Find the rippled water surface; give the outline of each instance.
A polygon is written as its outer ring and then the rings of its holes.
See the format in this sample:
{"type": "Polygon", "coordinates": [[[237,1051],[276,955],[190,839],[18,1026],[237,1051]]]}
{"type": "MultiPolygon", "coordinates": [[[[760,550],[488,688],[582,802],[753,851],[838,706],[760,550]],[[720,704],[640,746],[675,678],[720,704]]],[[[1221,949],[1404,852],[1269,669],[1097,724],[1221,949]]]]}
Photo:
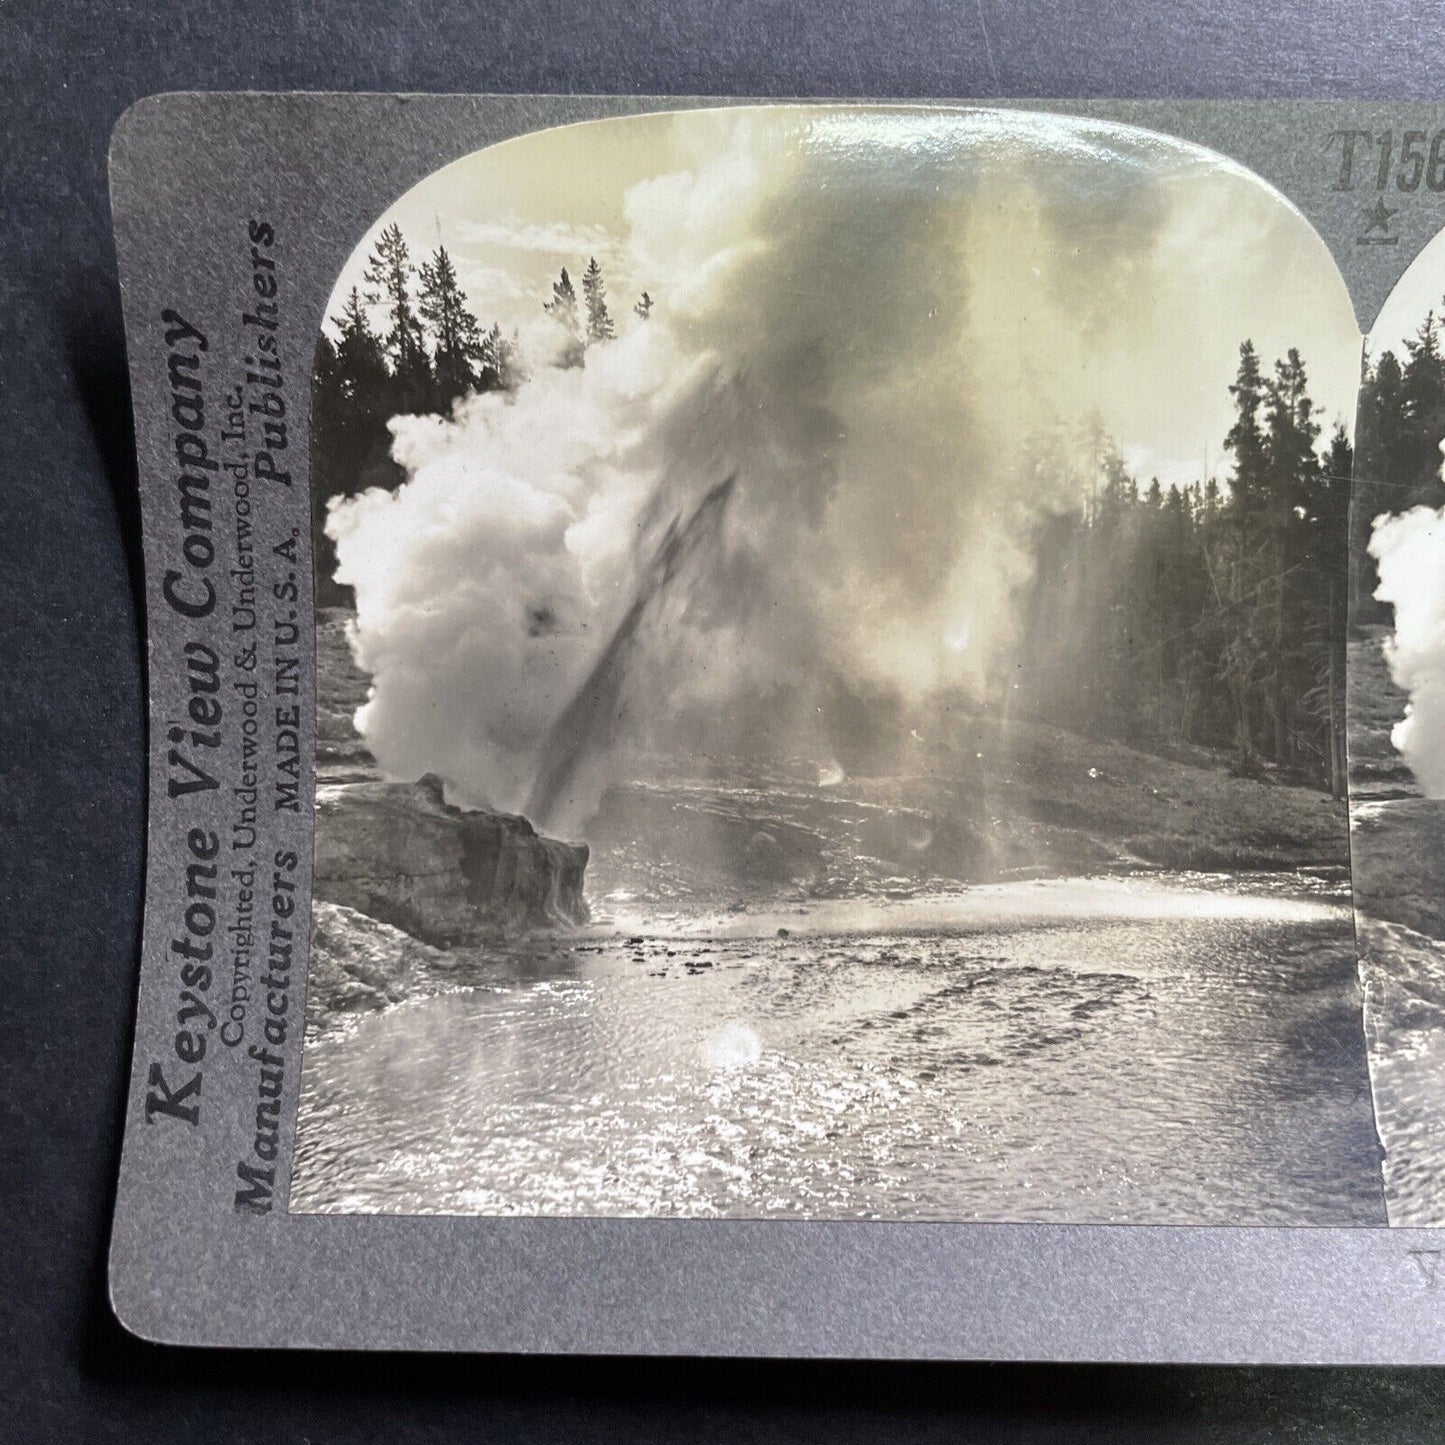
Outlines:
{"type": "Polygon", "coordinates": [[[698,919],[617,916],[611,925],[474,962],[473,986],[364,1018],[348,1033],[308,1044],[292,1209],[302,1211],[1330,1224],[1383,1223],[1379,1156],[1370,1108],[1349,912],[1340,895],[1298,879],[1240,882],[1182,877],[1020,883],[898,900],[840,901],[698,919]]]}

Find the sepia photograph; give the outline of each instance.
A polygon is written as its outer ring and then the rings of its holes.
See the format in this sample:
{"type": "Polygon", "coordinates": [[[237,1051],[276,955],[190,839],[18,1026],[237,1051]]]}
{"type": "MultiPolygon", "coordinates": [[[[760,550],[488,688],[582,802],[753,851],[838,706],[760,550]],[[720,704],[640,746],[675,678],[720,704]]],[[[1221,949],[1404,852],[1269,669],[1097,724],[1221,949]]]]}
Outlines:
{"type": "Polygon", "coordinates": [[[1439,882],[1445,874],[1445,489],[1441,476],[1445,409],[1445,244],[1437,237],[1404,274],[1370,333],[1360,389],[1357,462],[1351,542],[1351,634],[1349,642],[1349,757],[1354,886],[1365,1017],[1390,1223],[1415,1226],[1445,1226],[1445,903],[1439,882]]]}
{"type": "Polygon", "coordinates": [[[1445,926],[1430,888],[1445,842],[1427,795],[1443,791],[1439,441],[1445,436],[1444,257],[1406,279],[1365,349],[1335,260],[1301,213],[1246,168],[1197,146],[1127,126],[1024,111],[824,105],[722,108],[597,121],[532,134],[449,161],[378,216],[337,278],[314,358],[311,459],[318,705],[314,898],[292,1213],[1329,1226],[1437,1221],[1444,1138],[1427,1105],[1445,1068],[1445,926]]]}

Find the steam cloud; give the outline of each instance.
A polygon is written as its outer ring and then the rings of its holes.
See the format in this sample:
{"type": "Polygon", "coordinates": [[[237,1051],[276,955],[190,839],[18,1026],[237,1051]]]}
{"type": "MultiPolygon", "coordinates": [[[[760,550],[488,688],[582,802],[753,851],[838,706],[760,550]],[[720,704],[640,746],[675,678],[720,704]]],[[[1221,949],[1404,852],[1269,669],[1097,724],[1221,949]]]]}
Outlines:
{"type": "Polygon", "coordinates": [[[1428,798],[1445,798],[1445,510],[1418,506],[1404,513],[1379,517],[1374,524],[1369,549],[1378,561],[1380,582],[1375,595],[1394,606],[1394,633],[1385,650],[1393,680],[1410,694],[1405,717],[1392,729],[1392,742],[1406,759],[1428,798]]]}
{"type": "MultiPolygon", "coordinates": [[[[692,163],[633,187],[625,199],[631,273],[655,277],[653,319],[588,352],[585,368],[535,366],[542,331],[526,340],[534,375],[515,393],[470,397],[450,416],[395,420],[394,454],[409,476],[396,494],[373,492],[336,504],[328,520],[341,580],[356,589],[358,658],[375,683],[358,721],[382,767],[402,777],[437,771],[460,800],[526,811],[550,828],[579,829],[631,749],[839,757],[870,698],[914,702],[947,690],[980,698],[1009,671],[1015,593],[1029,575],[1032,531],[1049,512],[1078,502],[1079,478],[1030,466],[1029,438],[1050,420],[1128,427],[1119,405],[1139,405],[1143,369],[1189,348],[1191,319],[1269,288],[1280,254],[1278,201],[1241,171],[1163,138],[1075,120],[996,113],[942,116],[899,110],[888,113],[748,112],[687,117],[692,163]],[[1208,269],[1192,251],[1221,238],[1208,269]]],[[[1381,570],[1390,578],[1402,553],[1388,544],[1381,570]]]]}

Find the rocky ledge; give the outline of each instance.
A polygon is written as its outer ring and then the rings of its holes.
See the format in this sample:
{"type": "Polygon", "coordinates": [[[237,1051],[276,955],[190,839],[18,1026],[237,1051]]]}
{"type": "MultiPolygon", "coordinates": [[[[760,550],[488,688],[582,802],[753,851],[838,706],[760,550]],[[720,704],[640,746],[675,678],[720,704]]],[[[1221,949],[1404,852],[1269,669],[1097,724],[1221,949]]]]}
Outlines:
{"type": "Polygon", "coordinates": [[[314,1035],[339,1028],[348,1016],[385,1007],[445,988],[456,957],[417,940],[398,929],[342,905],[318,901],[313,904],[312,929],[306,1008],[308,1030],[314,1035]]]}
{"type": "Polygon", "coordinates": [[[441,780],[429,775],[412,784],[375,780],[318,784],[314,885],[314,898],[357,911],[435,947],[459,946],[520,929],[586,922],[587,909],[583,891],[588,847],[542,837],[524,817],[483,810],[463,810],[445,802],[441,780]]]}
{"type": "MultiPolygon", "coordinates": [[[[317,803],[314,890],[319,918],[331,918],[333,938],[356,933],[358,917],[399,931],[415,947],[448,948],[523,930],[586,921],[583,881],[589,855],[587,847],[542,837],[524,817],[485,810],[465,810],[446,803],[441,780],[431,775],[414,782],[391,781],[381,773],[352,720],[369,695],[370,679],[354,660],[348,638],[352,614],[337,607],[317,612],[317,803]],[[345,916],[335,913],[325,914],[322,905],[337,905],[345,916]]],[[[379,967],[399,969],[398,979],[411,976],[396,948],[386,948],[362,969],[371,978],[379,967]]],[[[383,1001],[396,1001],[383,989],[383,1001]]]]}

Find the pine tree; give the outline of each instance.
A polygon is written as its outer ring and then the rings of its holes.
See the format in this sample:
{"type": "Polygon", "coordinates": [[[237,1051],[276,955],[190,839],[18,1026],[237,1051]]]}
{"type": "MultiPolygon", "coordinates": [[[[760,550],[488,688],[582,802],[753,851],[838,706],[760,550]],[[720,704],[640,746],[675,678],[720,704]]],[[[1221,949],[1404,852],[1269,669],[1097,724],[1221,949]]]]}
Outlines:
{"type": "Polygon", "coordinates": [[[1314,669],[1314,713],[1325,735],[1325,761],[1331,795],[1342,800],[1347,794],[1345,682],[1346,678],[1349,520],[1354,461],[1353,450],[1343,424],[1335,427],[1320,474],[1320,493],[1314,519],[1313,557],[1315,564],[1314,612],[1322,620],[1322,636],[1318,636],[1314,669]]]}
{"type": "Polygon", "coordinates": [[[552,284],[552,299],[544,304],[543,310],[552,317],[563,330],[567,338],[560,360],[563,367],[582,364],[584,343],[582,330],[579,318],[577,295],[567,269],[562,267],[559,280],[552,284]]]}
{"type": "Polygon", "coordinates": [[[578,330],[577,307],[577,299],[576,292],[566,267],[562,267],[559,280],[552,284],[552,300],[544,305],[544,309],[569,330],[578,330]]]}
{"type": "Polygon", "coordinates": [[[1351,512],[1349,562],[1350,571],[1349,606],[1351,617],[1362,624],[1387,620],[1389,607],[1373,598],[1379,579],[1375,561],[1367,549],[1374,517],[1398,508],[1403,479],[1409,469],[1403,369],[1395,353],[1386,349],[1372,366],[1367,357],[1363,365],[1357,413],[1354,502],[1351,512]]]}
{"type": "Polygon", "coordinates": [[[477,359],[478,369],[478,389],[482,391],[501,389],[501,357],[502,335],[500,325],[495,323],[482,337],[479,346],[477,359]]]}
{"type": "Polygon", "coordinates": [[[366,304],[358,290],[352,287],[340,313],[328,322],[335,339],[323,328],[314,363],[312,442],[312,496],[317,600],[322,607],[349,601],[349,591],[334,582],[335,547],[323,531],[327,506],[332,497],[354,494],[373,486],[394,487],[402,480],[401,470],[390,457],[390,434],[386,423],[394,413],[394,386],[386,365],[382,343],[371,327],[366,304]]]}
{"type": "Polygon", "coordinates": [[[1234,390],[1235,419],[1229,435],[1237,466],[1226,495],[1212,475],[1188,486],[1136,481],[1113,440],[1097,421],[1068,437],[1041,426],[1020,459],[1020,485],[1078,498],[1076,508],[1047,518],[1035,533],[1034,574],[1023,600],[1023,663],[1011,705],[1061,727],[1171,754],[1183,745],[1232,749],[1240,772],[1256,776],[1267,758],[1289,775],[1338,792],[1343,786],[1344,541],[1351,459],[1347,432],[1338,427],[1323,458],[1316,449],[1319,427],[1302,358],[1291,352],[1266,376],[1252,347],[1244,348],[1234,390]]]}
{"type": "Polygon", "coordinates": [[[1367,359],[1363,369],[1357,415],[1355,493],[1350,525],[1350,614],[1359,623],[1387,622],[1390,608],[1374,599],[1379,574],[1367,548],[1374,520],[1383,513],[1403,511],[1419,503],[1438,507],[1445,495],[1440,479],[1439,440],[1445,433],[1445,358],[1438,315],[1430,311],[1413,337],[1405,343],[1404,361],[1387,349],[1372,366],[1367,359]]]}
{"type": "Polygon", "coordinates": [[[1306,370],[1298,349],[1290,348],[1285,359],[1275,363],[1275,376],[1267,395],[1267,429],[1265,448],[1272,483],[1281,496],[1276,499],[1281,510],[1297,505],[1319,471],[1319,460],[1313,449],[1321,429],[1314,417],[1314,405],[1308,393],[1306,370]]]}
{"type": "Polygon", "coordinates": [[[440,410],[447,410],[459,398],[475,388],[479,379],[475,367],[482,354],[482,338],[477,320],[469,309],[451,260],[444,247],[439,247],[430,260],[422,265],[420,272],[421,287],[418,300],[418,311],[432,334],[434,363],[434,403],[440,410]]]}
{"type": "Polygon", "coordinates": [[[1430,311],[1414,337],[1406,343],[1407,358],[1402,378],[1401,400],[1404,428],[1400,473],[1394,480],[1409,489],[1407,495],[1391,510],[1399,510],[1418,501],[1428,501],[1434,492],[1440,469],[1439,439],[1445,435],[1445,358],[1442,354],[1439,324],[1435,313],[1430,311]]]}
{"type": "Polygon", "coordinates": [[[1236,729],[1236,759],[1238,770],[1248,775],[1257,771],[1255,727],[1256,693],[1265,659],[1261,620],[1261,597],[1267,582],[1267,562],[1258,550],[1258,525],[1268,497],[1268,459],[1260,415],[1270,393],[1251,340],[1241,344],[1236,381],[1228,387],[1236,408],[1235,420],[1225,439],[1225,449],[1234,455],[1234,467],[1226,516],[1230,524],[1210,564],[1211,583],[1223,601],[1225,634],[1219,657],[1220,677],[1233,703],[1236,729]]]}
{"type": "Polygon", "coordinates": [[[323,327],[317,343],[313,366],[311,431],[312,447],[312,497],[314,514],[317,500],[327,489],[334,473],[334,458],[345,437],[348,406],[348,383],[333,339],[323,327]]]}
{"type": "Polygon", "coordinates": [[[1260,502],[1265,486],[1266,459],[1264,434],[1260,422],[1260,412],[1266,401],[1269,389],[1259,365],[1258,357],[1252,342],[1246,340],[1240,347],[1240,363],[1235,382],[1228,389],[1235,400],[1236,419],[1225,439],[1225,448],[1233,454],[1235,465],[1231,491],[1238,505],[1246,511],[1251,511],[1260,502]]]}
{"type": "Polygon", "coordinates": [[[632,309],[635,314],[643,321],[649,320],[654,303],[648,292],[643,291],[632,309]]]}
{"type": "Polygon", "coordinates": [[[1285,359],[1277,362],[1267,398],[1266,469],[1269,484],[1261,543],[1265,551],[1269,600],[1271,611],[1269,710],[1273,733],[1272,756],[1278,764],[1296,763],[1298,735],[1292,700],[1305,690],[1298,676],[1308,665],[1302,645],[1311,614],[1309,590],[1301,586],[1297,577],[1306,562],[1307,532],[1302,526],[1318,503],[1320,463],[1314,449],[1320,428],[1314,417],[1304,364],[1298,351],[1291,347],[1285,359]]]}
{"type": "Polygon", "coordinates": [[[614,327],[606,301],[606,288],[601,268],[595,257],[590,258],[583,277],[583,289],[587,313],[587,339],[590,344],[614,339],[615,334],[614,327]]]}
{"type": "Polygon", "coordinates": [[[1343,423],[1337,423],[1332,432],[1330,442],[1319,473],[1319,494],[1317,514],[1328,545],[1333,549],[1336,563],[1347,544],[1346,531],[1354,471],[1354,455],[1350,440],[1343,423]]]}
{"type": "Polygon", "coordinates": [[[367,298],[371,304],[385,306],[388,323],[383,342],[395,387],[396,411],[419,410],[427,405],[431,388],[430,362],[424,346],[422,328],[411,299],[410,283],[415,270],[410,261],[409,249],[399,226],[394,223],[382,232],[366,265],[364,280],[371,289],[367,298]]]}
{"type": "Polygon", "coordinates": [[[1401,399],[1403,430],[1392,469],[1390,511],[1402,511],[1419,504],[1437,507],[1445,500],[1441,482],[1441,438],[1445,436],[1445,356],[1442,352],[1442,324],[1432,309],[1412,339],[1406,342],[1407,359],[1402,374],[1401,399]]]}
{"type": "MultiPolygon", "coordinates": [[[[334,361],[334,382],[323,383],[324,393],[337,397],[351,415],[384,413],[388,376],[382,345],[371,326],[365,302],[357,288],[353,287],[349,292],[340,314],[330,320],[336,339],[331,351],[334,361]]],[[[325,363],[324,348],[318,345],[317,376],[320,381],[325,363]]],[[[322,340],[330,344],[330,338],[323,328],[322,340]]]]}

